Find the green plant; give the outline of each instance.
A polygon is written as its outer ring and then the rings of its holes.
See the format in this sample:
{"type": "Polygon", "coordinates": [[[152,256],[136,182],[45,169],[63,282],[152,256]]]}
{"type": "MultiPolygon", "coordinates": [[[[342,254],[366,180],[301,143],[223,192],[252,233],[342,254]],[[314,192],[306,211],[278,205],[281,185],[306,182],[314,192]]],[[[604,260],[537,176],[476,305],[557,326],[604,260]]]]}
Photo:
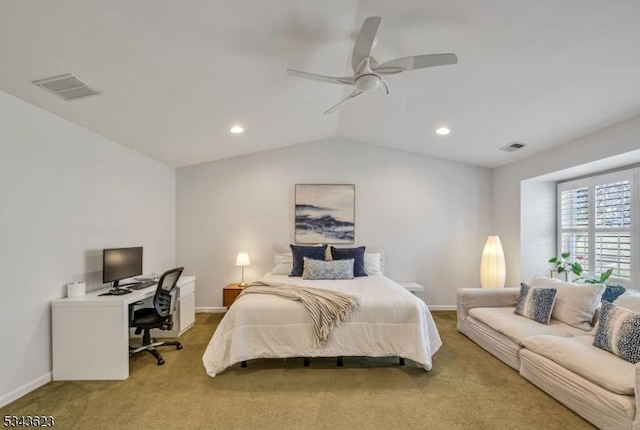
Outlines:
{"type": "Polygon", "coordinates": [[[565,273],[565,278],[568,279],[568,272],[570,272],[577,276],[576,281],[580,281],[591,284],[604,284],[607,279],[612,275],[613,269],[609,269],[602,273],[596,278],[591,278],[583,276],[584,270],[580,261],[585,259],[581,256],[577,256],[575,261],[571,262],[569,259],[571,253],[565,252],[558,257],[553,257],[547,262],[554,264],[557,272],[560,273],[565,273]]]}
{"type": "Polygon", "coordinates": [[[600,274],[599,278],[592,279],[590,278],[586,278],[582,277],[577,279],[582,279],[585,283],[596,284],[604,284],[606,280],[610,277],[613,271],[613,269],[609,269],[604,272],[600,274]]]}
{"type": "Polygon", "coordinates": [[[578,260],[584,259],[581,257],[577,257],[577,260],[572,263],[569,261],[570,253],[564,252],[558,257],[553,257],[547,262],[554,264],[557,272],[559,273],[565,273],[566,277],[569,271],[573,273],[577,276],[580,277],[583,271],[582,267],[578,260]]]}

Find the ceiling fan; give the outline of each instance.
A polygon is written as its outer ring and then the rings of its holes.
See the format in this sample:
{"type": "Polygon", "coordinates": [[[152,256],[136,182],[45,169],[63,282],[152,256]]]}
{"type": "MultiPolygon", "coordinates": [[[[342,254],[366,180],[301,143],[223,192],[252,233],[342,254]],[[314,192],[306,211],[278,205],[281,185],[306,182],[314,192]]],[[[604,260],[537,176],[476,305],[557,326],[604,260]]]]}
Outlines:
{"type": "Polygon", "coordinates": [[[445,65],[456,64],[458,60],[455,54],[450,53],[422,55],[399,58],[379,64],[375,58],[371,56],[371,51],[375,44],[377,31],[382,19],[381,17],[367,17],[364,22],[357,37],[351,60],[354,75],[349,77],[334,77],[315,74],[291,69],[287,70],[288,74],[296,77],[331,83],[355,86],[354,90],[344,99],[323,113],[327,114],[332,113],[341,107],[344,103],[354,99],[364,93],[374,91],[379,88],[387,95],[391,93],[389,83],[380,75],[389,75],[396,74],[406,71],[445,65]]]}

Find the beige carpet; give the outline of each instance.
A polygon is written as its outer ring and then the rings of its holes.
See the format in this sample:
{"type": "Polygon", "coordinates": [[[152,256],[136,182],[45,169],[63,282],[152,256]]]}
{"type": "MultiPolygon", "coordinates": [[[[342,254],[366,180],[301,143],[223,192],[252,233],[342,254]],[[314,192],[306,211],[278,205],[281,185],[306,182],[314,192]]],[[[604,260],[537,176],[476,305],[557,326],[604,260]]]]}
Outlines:
{"type": "Polygon", "coordinates": [[[428,372],[412,366],[399,367],[396,359],[345,358],[345,368],[336,368],[334,359],[313,359],[309,368],[302,367],[302,359],[252,361],[245,370],[236,365],[214,378],[207,377],[200,358],[220,318],[221,314],[198,314],[196,326],[181,337],[185,347],[180,352],[170,347],[162,350],[167,364],[158,367],[150,354],[139,355],[131,360],[131,376],[127,381],[105,382],[52,382],[1,409],[0,415],[53,415],[58,429],[361,429],[579,429],[592,428],[588,423],[519,376],[516,372],[455,331],[455,312],[433,312],[445,346],[434,357],[433,371],[428,372]]]}

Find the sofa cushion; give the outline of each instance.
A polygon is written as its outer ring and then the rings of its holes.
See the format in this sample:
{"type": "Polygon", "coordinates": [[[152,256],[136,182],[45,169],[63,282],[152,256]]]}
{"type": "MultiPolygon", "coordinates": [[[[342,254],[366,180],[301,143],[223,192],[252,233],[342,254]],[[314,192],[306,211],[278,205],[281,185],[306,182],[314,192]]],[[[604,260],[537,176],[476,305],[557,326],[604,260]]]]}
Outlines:
{"type": "Polygon", "coordinates": [[[593,344],[596,347],[610,352],[634,364],[640,362],[640,312],[634,312],[628,309],[614,305],[608,302],[603,302],[602,307],[601,316],[593,344]]]}
{"type": "Polygon", "coordinates": [[[531,336],[523,340],[523,347],[551,360],[578,375],[614,393],[625,395],[634,395],[635,366],[615,355],[592,346],[594,338],[588,335],[565,338],[549,335],[531,336]]]}
{"type": "Polygon", "coordinates": [[[548,325],[550,320],[556,295],[556,289],[550,288],[534,288],[522,283],[519,297],[514,314],[522,316],[531,319],[542,324],[548,325]]]}
{"type": "Polygon", "coordinates": [[[485,324],[469,316],[466,321],[466,329],[464,333],[466,336],[484,349],[517,371],[520,369],[520,357],[519,353],[522,348],[519,343],[507,337],[503,334],[498,332],[485,324]]]}
{"type": "Polygon", "coordinates": [[[474,308],[469,311],[469,316],[483,323],[498,332],[503,334],[517,343],[521,345],[524,338],[537,335],[550,334],[565,337],[584,335],[583,331],[575,328],[563,323],[552,319],[548,325],[543,325],[524,317],[514,314],[515,307],[497,307],[495,308],[474,308]]]}
{"type": "Polygon", "coordinates": [[[596,310],[599,306],[601,297],[606,287],[602,284],[580,284],[565,282],[557,279],[535,276],[529,283],[530,286],[540,288],[554,288],[557,290],[555,303],[552,314],[552,318],[570,325],[585,331],[590,331],[596,310]]]}
{"type": "Polygon", "coordinates": [[[631,310],[635,312],[640,312],[640,292],[638,291],[629,289],[616,299],[613,303],[617,306],[631,310]]]}

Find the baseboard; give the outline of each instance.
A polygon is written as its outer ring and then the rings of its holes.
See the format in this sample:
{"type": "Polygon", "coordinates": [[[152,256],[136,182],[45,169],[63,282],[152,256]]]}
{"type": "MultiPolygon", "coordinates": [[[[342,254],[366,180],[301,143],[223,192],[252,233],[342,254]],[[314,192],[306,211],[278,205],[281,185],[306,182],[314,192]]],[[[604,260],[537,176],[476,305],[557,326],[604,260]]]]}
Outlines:
{"type": "Polygon", "coordinates": [[[16,400],[44,385],[51,381],[52,381],[52,373],[50,372],[28,383],[9,393],[0,397],[0,407],[3,407],[16,400]]]}
{"type": "Polygon", "coordinates": [[[429,305],[428,307],[430,311],[453,311],[457,310],[457,306],[455,305],[429,305]]]}
{"type": "Polygon", "coordinates": [[[227,307],[196,307],[195,310],[196,313],[223,313],[227,311],[227,307]]]}

